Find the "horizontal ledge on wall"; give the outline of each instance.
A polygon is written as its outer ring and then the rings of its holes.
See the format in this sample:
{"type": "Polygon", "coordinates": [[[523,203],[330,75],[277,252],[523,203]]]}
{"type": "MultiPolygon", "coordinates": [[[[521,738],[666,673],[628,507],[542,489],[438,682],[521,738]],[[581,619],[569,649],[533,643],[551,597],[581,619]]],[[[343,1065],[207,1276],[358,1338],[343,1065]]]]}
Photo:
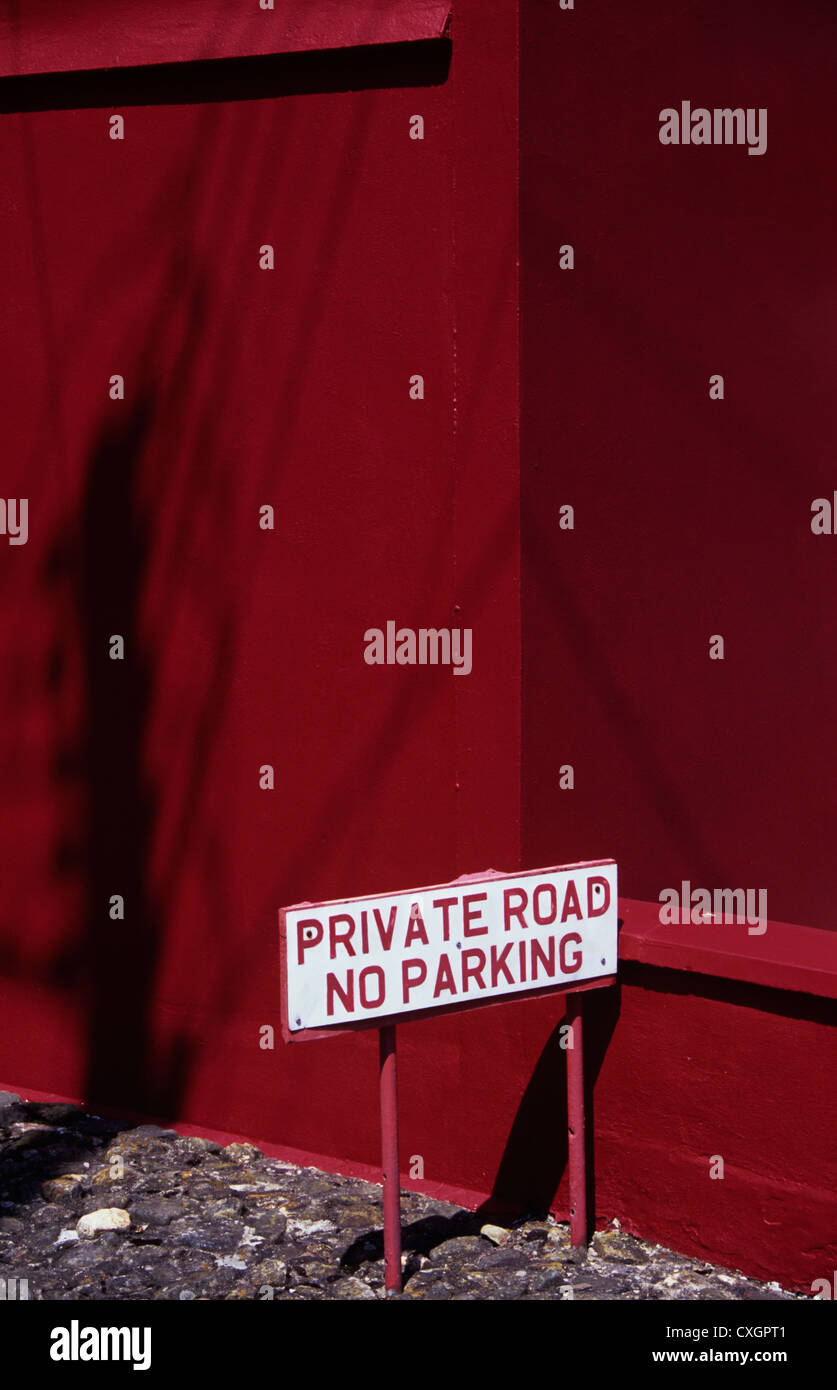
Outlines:
{"type": "Polygon", "coordinates": [[[837,933],[798,925],[767,920],[754,931],[742,923],[667,924],[660,921],[660,904],[619,898],[619,959],[824,997],[837,999],[837,933]]]}
{"type": "Polygon", "coordinates": [[[117,68],[382,45],[441,38],[445,34],[451,12],[450,0],[303,0],[274,0],[273,10],[261,9],[258,0],[125,0],[91,0],[74,5],[65,0],[40,0],[38,6],[0,6],[0,77],[117,68]]]}

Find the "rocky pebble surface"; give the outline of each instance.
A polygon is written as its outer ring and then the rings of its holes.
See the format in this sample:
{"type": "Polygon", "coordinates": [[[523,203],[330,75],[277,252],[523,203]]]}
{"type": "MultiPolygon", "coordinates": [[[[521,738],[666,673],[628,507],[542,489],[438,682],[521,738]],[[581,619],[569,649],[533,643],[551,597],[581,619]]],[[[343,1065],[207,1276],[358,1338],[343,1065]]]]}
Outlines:
{"type": "MultiPolygon", "coordinates": [[[[131,1128],[66,1104],[25,1102],[12,1093],[0,1093],[0,1279],[36,1300],[254,1300],[370,1300],[384,1297],[380,1186],[272,1159],[247,1143],[221,1144],[148,1125],[131,1128]]],[[[587,1253],[571,1250],[567,1227],[548,1218],[521,1219],[509,1227],[441,1201],[405,1191],[401,1199],[406,1299],[449,1300],[639,1299],[788,1300],[798,1296],[641,1241],[613,1226],[596,1234],[587,1253]]]]}

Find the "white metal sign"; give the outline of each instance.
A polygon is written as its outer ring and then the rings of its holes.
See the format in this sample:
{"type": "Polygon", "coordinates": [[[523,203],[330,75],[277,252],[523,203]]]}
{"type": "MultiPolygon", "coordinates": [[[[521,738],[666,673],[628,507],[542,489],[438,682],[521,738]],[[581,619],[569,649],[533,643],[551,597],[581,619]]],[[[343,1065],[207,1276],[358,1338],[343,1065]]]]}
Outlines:
{"type": "Polygon", "coordinates": [[[610,860],[505,875],[488,873],[444,885],[358,899],[295,906],[280,911],[287,1036],[313,1029],[358,1025],[418,1011],[434,1011],[524,992],[571,986],[617,973],[617,865],[610,860]]]}

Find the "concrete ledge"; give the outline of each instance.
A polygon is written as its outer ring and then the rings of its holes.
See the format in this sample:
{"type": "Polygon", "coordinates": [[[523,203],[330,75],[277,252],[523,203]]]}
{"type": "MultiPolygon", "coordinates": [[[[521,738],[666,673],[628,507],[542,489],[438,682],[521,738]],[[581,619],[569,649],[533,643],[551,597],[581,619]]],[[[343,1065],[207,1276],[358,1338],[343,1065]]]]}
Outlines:
{"type": "Polygon", "coordinates": [[[778,988],[837,1000],[837,933],[781,922],[768,921],[762,934],[751,933],[745,924],[670,925],[659,922],[660,904],[620,898],[619,958],[625,960],[778,988]]]}
{"type": "Polygon", "coordinates": [[[113,5],[110,0],[90,0],[81,8],[60,0],[42,0],[37,12],[23,18],[0,16],[0,76],[14,76],[309,51],[434,39],[443,36],[450,13],[450,0],[354,0],[307,0],[301,5],[288,6],[279,0],[274,10],[264,10],[254,4],[236,7],[223,0],[134,0],[113,5]]]}

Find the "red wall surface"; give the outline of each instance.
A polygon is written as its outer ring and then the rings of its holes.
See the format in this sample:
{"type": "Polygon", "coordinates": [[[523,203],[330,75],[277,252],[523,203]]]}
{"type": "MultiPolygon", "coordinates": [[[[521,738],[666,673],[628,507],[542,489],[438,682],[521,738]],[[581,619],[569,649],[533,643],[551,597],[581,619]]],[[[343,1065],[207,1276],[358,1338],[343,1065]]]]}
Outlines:
{"type": "Polygon", "coordinates": [[[629,959],[619,1001],[601,1005],[595,1096],[598,1206],[673,1246],[806,1287],[836,1265],[835,1130],[835,753],[837,538],[811,533],[812,501],[834,494],[836,446],[837,170],[828,130],[833,109],[837,11],[815,0],[696,0],[676,6],[608,0],[567,11],[547,0],[525,0],[521,7],[521,171],[523,691],[522,856],[527,865],[608,853],[619,862],[625,926],[619,954],[629,959]],[[658,908],[629,912],[686,880],[694,887],[764,890],[769,924],[763,935],[735,925],[654,926],[658,908]],[[767,108],[767,149],[761,156],[741,146],[666,146],[659,141],[659,112],[687,100],[695,107],[767,108]],[[724,400],[710,400],[710,376],[724,375],[724,400]],[[725,638],[724,660],[709,660],[712,635],[725,638]],[[559,247],[574,246],[574,269],[560,268],[559,247]],[[712,1155],[724,1157],[725,1179],[710,1179],[712,1155]],[[575,508],[574,530],[558,525],[565,504],[575,508]],[[574,789],[561,789],[560,768],[574,767],[574,789]]]}
{"type": "MultiPolygon", "coordinates": [[[[2,874],[0,1076],[12,1083],[258,1137],[348,1161],[376,1161],[375,1035],[287,1049],[280,1043],[276,910],[283,904],[447,879],[475,866],[519,863],[519,609],[517,432],[515,4],[498,5],[488,26],[475,0],[457,13],[458,50],[441,40],[240,63],[9,79],[2,89],[2,201],[4,489],[30,501],[30,540],[3,554],[2,874]],[[365,631],[392,618],[405,625],[472,627],[475,669],[372,667],[363,661],[365,631]],[[260,1050],[260,1027],[275,1024],[277,1050],[260,1050]],[[111,114],[125,116],[125,141],[108,138],[111,114]],[[125,637],[125,661],[108,659],[112,633],[125,637]],[[125,922],[109,919],[110,896],[125,896],[125,922]],[[125,376],[125,401],[108,399],[112,374],[125,376]],[[259,530],[261,505],[275,507],[275,531],[259,530]],[[275,270],[259,269],[259,248],[274,245],[275,270]],[[425,376],[425,400],[410,400],[412,374],[425,376]],[[275,790],[260,789],[260,767],[275,766],[275,790]],[[425,118],[424,141],[409,138],[412,115],[425,118]]],[[[480,1020],[403,1040],[405,1143],[426,1146],[428,1174],[449,1179],[444,1092],[462,1057],[485,1054],[494,1032],[480,1020]]]]}
{"type": "MultiPolygon", "coordinates": [[[[435,4],[353,7],[400,26],[395,36],[353,27],[351,4],[319,6],[324,53],[292,31],[225,49],[185,2],[164,69],[138,48],[114,71],[88,72],[109,39],[99,3],[79,0],[66,44],[47,27],[24,44],[17,6],[6,9],[1,84],[0,254],[6,295],[0,345],[4,496],[29,497],[29,541],[1,551],[0,1084],[249,1138],[349,1173],[376,1170],[375,1032],[285,1047],[279,1039],[277,907],[440,881],[474,870],[617,856],[625,893],[649,901],[678,881],[768,888],[769,915],[830,934],[828,654],[829,538],[810,535],[810,500],[829,493],[829,184],[821,139],[830,19],[816,4],[600,8],[597,14],[526,0],[518,39],[515,0],[458,0],[448,41],[435,4]],[[661,148],[656,112],[681,100],[770,106],[769,153],[661,148]],[[363,633],[386,623],[473,629],[474,671],[365,665],[363,633]],[[558,273],[556,246],[575,243],[577,269],[558,273]],[[727,661],[708,662],[710,633],[727,635],[727,661]],[[576,505],[576,531],[556,531],[557,507],[576,505]],[[708,376],[726,372],[726,401],[708,401],[708,376]],[[559,792],[557,768],[575,765],[576,790],[559,792]],[[520,112],[520,303],[518,299],[518,103],[520,112]],[[111,114],[125,116],[125,141],[108,138],[111,114]],[[125,637],[125,661],[108,659],[111,634],[125,637]],[[125,896],[125,921],[110,920],[110,895],[125,896]],[[412,374],[425,376],[425,400],[409,399],[412,374]],[[276,1027],[276,1049],[259,1048],[262,1025],[276,1027]],[[275,270],[258,268],[262,245],[275,247],[275,270]],[[408,138],[412,115],[425,117],[424,141],[408,138]],[[125,400],[107,394],[114,373],[125,376],[125,400]],[[264,504],[275,507],[275,530],[259,529],[264,504]],[[261,790],[258,770],[270,763],[276,788],[261,790]]],[[[596,1213],[672,1245],[805,1287],[837,1260],[832,1128],[833,1006],[818,995],[819,949],[805,989],[734,981],[656,965],[626,927],[624,983],[590,1002],[590,1097],[595,1117],[596,1213]],[[727,1158],[725,1183],[707,1181],[708,1155],[727,1158]]],[[[427,1190],[505,1210],[566,1209],[566,1117],[556,1001],[542,1000],[413,1023],[399,1031],[402,1160],[423,1156],[427,1190]]]]}
{"type": "Polygon", "coordinates": [[[628,896],[657,902],[662,889],[689,880],[694,886],[764,888],[770,919],[836,929],[833,845],[837,834],[834,614],[837,607],[837,539],[811,533],[812,501],[834,496],[837,444],[835,313],[837,306],[837,162],[827,132],[833,106],[837,10],[816,0],[699,0],[673,8],[649,0],[631,7],[603,0],[594,16],[560,10],[548,0],[527,0],[522,9],[521,144],[524,641],[524,855],[537,863],[560,841],[572,861],[601,837],[623,867],[621,888],[628,896]],[[743,146],[663,146],[658,113],[684,100],[694,106],[767,108],[767,150],[752,157],[743,146]],[[576,790],[556,795],[557,766],[576,766],[576,790]],[[575,531],[558,530],[558,510],[566,502],[576,507],[575,531]],[[558,270],[558,247],[575,244],[575,270],[558,270]],[[709,660],[710,637],[725,637],[725,660],[709,660]],[[725,399],[710,400],[710,376],[724,375],[725,399]]]}

